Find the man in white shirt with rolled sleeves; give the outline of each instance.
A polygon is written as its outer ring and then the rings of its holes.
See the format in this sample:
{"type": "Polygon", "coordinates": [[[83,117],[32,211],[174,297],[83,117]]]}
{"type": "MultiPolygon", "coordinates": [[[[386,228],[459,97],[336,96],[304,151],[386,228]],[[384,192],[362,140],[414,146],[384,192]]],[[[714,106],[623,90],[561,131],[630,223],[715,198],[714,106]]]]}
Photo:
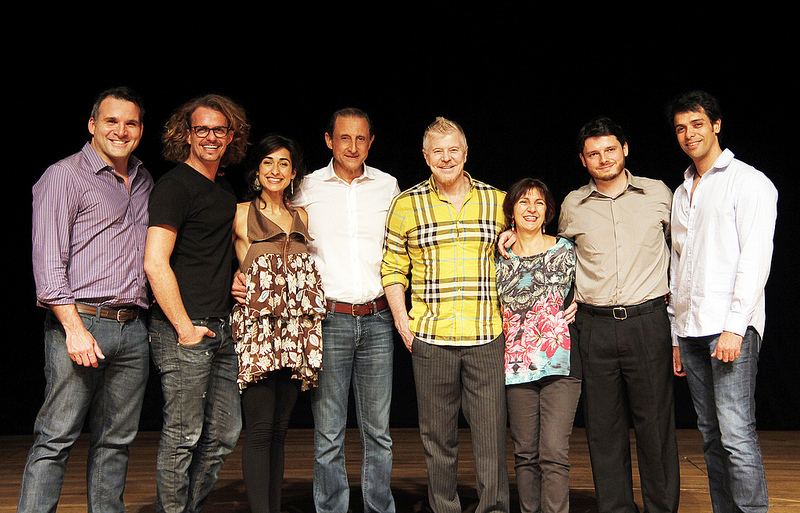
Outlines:
{"type": "Polygon", "coordinates": [[[395,505],[390,486],[392,457],[389,421],[392,390],[394,342],[393,337],[394,322],[383,292],[380,274],[386,218],[391,199],[400,192],[395,178],[364,163],[374,138],[373,129],[367,114],[358,109],[346,108],[333,114],[325,136],[327,146],[332,150],[333,157],[329,164],[305,177],[299,193],[291,203],[308,211],[310,241],[309,248],[319,268],[325,293],[328,313],[323,325],[323,359],[318,388],[312,392],[312,409],[315,425],[314,499],[317,513],[344,513],[348,511],[350,494],[344,458],[344,441],[350,389],[352,385],[362,443],[362,461],[361,484],[365,512],[395,513],[395,505]]]}
{"type": "Polygon", "coordinates": [[[674,194],[672,212],[671,303],[675,375],[686,375],[703,439],[712,503],[715,513],[734,512],[766,512],[769,505],[762,455],[756,431],[754,396],[758,358],[765,321],[764,289],[769,274],[776,217],[777,190],[763,173],[736,159],[731,151],[720,147],[721,114],[717,100],[704,91],[693,91],[680,96],[669,105],[667,114],[682,149],[694,162],[685,172],[685,180],[674,194]]]}

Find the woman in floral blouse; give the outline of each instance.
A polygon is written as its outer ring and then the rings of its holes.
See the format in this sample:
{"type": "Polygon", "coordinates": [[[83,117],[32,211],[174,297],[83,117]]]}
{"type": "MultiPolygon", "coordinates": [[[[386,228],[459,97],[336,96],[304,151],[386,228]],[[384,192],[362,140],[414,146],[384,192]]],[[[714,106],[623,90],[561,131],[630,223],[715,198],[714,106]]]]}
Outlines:
{"type": "Polygon", "coordinates": [[[304,210],[288,207],[288,199],[305,173],[300,146],[292,140],[272,134],[263,139],[252,151],[253,162],[247,175],[252,200],[238,204],[234,224],[234,246],[246,283],[246,300],[233,309],[231,320],[239,361],[238,383],[242,391],[242,406],[247,429],[243,450],[243,475],[252,512],[279,512],[284,467],[284,441],[291,413],[300,391],[316,386],[322,359],[321,322],[325,315],[324,296],[318,271],[307,251],[307,215],[304,210]]]}
{"type": "Polygon", "coordinates": [[[555,216],[555,202],[547,186],[539,180],[526,178],[514,184],[508,191],[503,206],[506,219],[516,237],[508,259],[497,258],[497,285],[503,316],[503,328],[506,340],[505,363],[507,402],[511,436],[514,443],[515,467],[521,512],[569,512],[569,439],[580,394],[580,365],[577,351],[572,351],[568,323],[564,315],[565,302],[571,293],[575,277],[576,256],[572,241],[545,234],[544,228],[555,216]]]}

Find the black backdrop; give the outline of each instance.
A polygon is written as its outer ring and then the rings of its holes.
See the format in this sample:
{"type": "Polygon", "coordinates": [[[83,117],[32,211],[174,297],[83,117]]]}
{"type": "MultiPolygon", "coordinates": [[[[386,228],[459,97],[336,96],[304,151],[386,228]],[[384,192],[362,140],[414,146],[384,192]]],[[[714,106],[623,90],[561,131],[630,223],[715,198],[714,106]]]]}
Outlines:
{"type": "MultiPolygon", "coordinates": [[[[600,113],[612,117],[626,129],[630,150],[627,166],[636,174],[661,179],[674,190],[688,164],[664,119],[661,108],[672,95],[689,88],[703,88],[719,97],[723,111],[723,145],[771,177],[780,194],[772,273],[767,288],[767,319],[756,397],[759,429],[800,429],[797,366],[800,349],[792,334],[796,215],[794,205],[796,85],[780,12],[741,13],[720,25],[711,11],[689,18],[667,12],[594,11],[575,6],[527,13],[504,1],[478,12],[466,12],[462,6],[392,4],[375,13],[319,13],[278,11],[272,6],[257,8],[230,3],[193,3],[192,11],[165,13],[134,6],[134,12],[56,13],[28,12],[5,21],[20,26],[22,36],[6,30],[6,110],[13,114],[4,123],[7,190],[4,207],[8,236],[3,310],[7,329],[2,352],[0,434],[30,433],[43,393],[42,309],[36,307],[30,260],[30,188],[48,165],[80,149],[89,136],[86,126],[94,94],[107,87],[128,84],[145,96],[144,138],[137,152],[156,179],[172,166],[160,157],[160,131],[171,110],[190,98],[210,91],[228,95],[247,109],[255,138],[273,131],[295,138],[304,146],[309,169],[321,168],[331,158],[322,138],[329,115],[338,108],[356,105],[371,114],[377,134],[367,163],[395,175],[404,189],[429,176],[420,152],[423,129],[439,114],[456,120],[465,128],[470,150],[466,168],[474,177],[504,189],[521,176],[541,177],[552,189],[558,201],[588,180],[574,149],[574,134],[584,122],[600,113]]],[[[416,426],[416,406],[410,358],[397,338],[392,426],[416,426]]],[[[160,430],[160,392],[157,375],[152,371],[141,421],[142,430],[160,430]]],[[[693,427],[695,420],[684,379],[676,380],[676,406],[678,427],[693,427]]],[[[292,420],[295,427],[313,425],[306,394],[302,395],[292,420]]],[[[241,167],[226,170],[233,183],[241,184],[241,167]]]]}

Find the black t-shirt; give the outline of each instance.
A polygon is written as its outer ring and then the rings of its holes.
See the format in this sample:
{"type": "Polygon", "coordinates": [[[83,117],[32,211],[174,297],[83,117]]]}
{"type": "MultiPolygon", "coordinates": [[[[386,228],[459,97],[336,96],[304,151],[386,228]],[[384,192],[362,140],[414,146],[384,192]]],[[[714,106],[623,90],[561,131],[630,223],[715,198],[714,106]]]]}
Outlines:
{"type": "Polygon", "coordinates": [[[222,176],[213,182],[183,162],[159,179],[152,191],[149,201],[149,226],[165,225],[177,229],[177,239],[169,262],[175,274],[184,306],[190,318],[225,317],[230,313],[231,306],[232,260],[232,229],[236,208],[236,197],[229,183],[222,176]]]}

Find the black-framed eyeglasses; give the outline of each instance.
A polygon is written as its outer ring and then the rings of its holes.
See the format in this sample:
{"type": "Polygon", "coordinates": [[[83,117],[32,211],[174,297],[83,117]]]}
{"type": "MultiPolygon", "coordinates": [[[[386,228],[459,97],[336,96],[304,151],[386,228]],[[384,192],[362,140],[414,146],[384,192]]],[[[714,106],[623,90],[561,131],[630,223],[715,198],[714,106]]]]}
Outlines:
{"type": "Polygon", "coordinates": [[[212,127],[202,126],[192,126],[191,128],[196,136],[202,138],[208,136],[209,132],[213,132],[215,136],[221,138],[227,136],[228,132],[232,130],[232,128],[223,126],[212,127]]]}

